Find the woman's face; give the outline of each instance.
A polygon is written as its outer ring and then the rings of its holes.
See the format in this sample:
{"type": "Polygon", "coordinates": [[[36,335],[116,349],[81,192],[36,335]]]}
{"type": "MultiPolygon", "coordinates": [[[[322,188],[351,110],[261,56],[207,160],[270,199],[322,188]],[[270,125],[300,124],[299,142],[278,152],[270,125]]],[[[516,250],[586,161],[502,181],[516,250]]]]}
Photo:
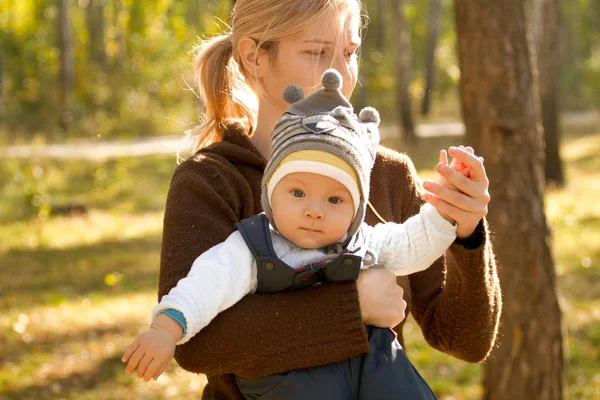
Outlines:
{"type": "Polygon", "coordinates": [[[280,115],[290,106],[282,98],[283,91],[289,85],[293,84],[302,88],[306,97],[321,88],[320,78],[323,72],[329,68],[334,68],[340,72],[343,78],[343,84],[342,93],[349,99],[356,84],[358,70],[357,53],[360,43],[358,18],[349,18],[337,16],[333,11],[324,15],[299,33],[280,40],[276,58],[269,63],[261,74],[263,88],[266,96],[260,100],[269,102],[280,115]]]}

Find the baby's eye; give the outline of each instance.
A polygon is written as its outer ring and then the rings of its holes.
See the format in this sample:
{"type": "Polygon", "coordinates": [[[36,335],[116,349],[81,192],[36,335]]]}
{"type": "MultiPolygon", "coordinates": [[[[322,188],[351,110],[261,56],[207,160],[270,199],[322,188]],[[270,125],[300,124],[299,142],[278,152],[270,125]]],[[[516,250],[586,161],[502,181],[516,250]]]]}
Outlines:
{"type": "Polygon", "coordinates": [[[300,198],[304,197],[305,194],[304,193],[302,190],[295,189],[291,191],[291,194],[295,197],[300,198]]]}
{"type": "Polygon", "coordinates": [[[338,204],[339,204],[343,201],[338,197],[330,197],[328,200],[330,203],[335,205],[338,204]]]}

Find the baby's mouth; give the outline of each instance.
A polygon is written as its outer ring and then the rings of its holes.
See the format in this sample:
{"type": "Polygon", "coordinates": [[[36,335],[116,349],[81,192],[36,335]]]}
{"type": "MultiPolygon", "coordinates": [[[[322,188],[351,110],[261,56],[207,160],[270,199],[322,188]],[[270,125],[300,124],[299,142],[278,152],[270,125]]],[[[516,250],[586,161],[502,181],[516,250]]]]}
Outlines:
{"type": "Polygon", "coordinates": [[[322,231],[312,228],[306,228],[302,227],[299,229],[313,233],[321,233],[322,231]]]}

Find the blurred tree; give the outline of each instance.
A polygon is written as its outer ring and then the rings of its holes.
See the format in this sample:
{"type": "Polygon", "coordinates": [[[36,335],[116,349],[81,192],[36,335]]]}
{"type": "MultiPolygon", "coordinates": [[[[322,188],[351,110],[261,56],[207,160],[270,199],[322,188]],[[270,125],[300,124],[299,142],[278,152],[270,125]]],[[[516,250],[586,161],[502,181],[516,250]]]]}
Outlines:
{"type": "Polygon", "coordinates": [[[198,32],[201,25],[200,6],[200,0],[188,0],[186,2],[187,6],[187,10],[185,15],[188,26],[193,27],[198,32]]]}
{"type": "Polygon", "coordinates": [[[396,19],[395,24],[397,41],[396,48],[396,90],[397,100],[396,109],[399,109],[401,118],[402,133],[403,137],[409,142],[417,142],[417,137],[415,133],[411,100],[409,90],[409,85],[411,81],[411,40],[409,23],[404,13],[405,4],[404,0],[391,0],[393,14],[396,19]]]}
{"type": "Polygon", "coordinates": [[[112,20],[113,27],[112,27],[115,46],[114,57],[114,63],[116,67],[121,67],[127,52],[126,36],[124,35],[123,30],[119,21],[119,18],[121,10],[121,0],[114,0],[113,3],[113,22],[112,20]]]}
{"type": "Polygon", "coordinates": [[[89,36],[89,54],[92,61],[100,65],[104,65],[106,61],[105,42],[105,20],[104,16],[105,0],[87,0],[88,2],[86,9],[86,19],[89,36]]]}
{"type": "Polygon", "coordinates": [[[440,28],[441,0],[429,0],[428,20],[427,24],[428,28],[428,35],[426,53],[426,77],[421,110],[422,115],[426,116],[429,114],[431,98],[432,93],[434,89],[435,79],[435,51],[436,51],[440,28]]]}
{"type": "Polygon", "coordinates": [[[546,183],[564,185],[564,176],[561,158],[559,153],[561,132],[559,99],[560,95],[560,62],[561,58],[560,39],[560,23],[561,19],[560,0],[533,0],[532,24],[533,28],[533,35],[537,57],[537,64],[539,75],[539,86],[545,142],[545,171],[546,183]]]}
{"type": "Polygon", "coordinates": [[[489,222],[495,234],[494,244],[500,268],[499,274],[503,295],[503,305],[498,344],[484,365],[484,399],[562,399],[565,394],[565,382],[562,317],[558,301],[556,276],[551,248],[551,235],[544,211],[543,136],[539,129],[540,109],[530,48],[526,32],[525,3],[519,0],[490,0],[483,2],[468,0],[455,0],[459,58],[461,71],[460,90],[468,144],[474,146],[485,159],[493,198],[489,211],[489,222]]]}
{"type": "MultiPolygon", "coordinates": [[[[3,40],[0,40],[0,100],[2,99],[4,92],[4,71],[5,67],[4,54],[5,51],[3,47],[3,40]]],[[[4,37],[4,32],[0,29],[0,38],[4,37]]]]}
{"type": "Polygon", "coordinates": [[[75,70],[73,50],[73,34],[71,25],[70,10],[70,0],[57,0],[59,18],[58,19],[58,31],[60,58],[60,78],[59,76],[61,99],[61,105],[62,109],[61,116],[61,123],[64,129],[70,123],[71,119],[69,104],[73,93],[75,82],[75,70]]]}

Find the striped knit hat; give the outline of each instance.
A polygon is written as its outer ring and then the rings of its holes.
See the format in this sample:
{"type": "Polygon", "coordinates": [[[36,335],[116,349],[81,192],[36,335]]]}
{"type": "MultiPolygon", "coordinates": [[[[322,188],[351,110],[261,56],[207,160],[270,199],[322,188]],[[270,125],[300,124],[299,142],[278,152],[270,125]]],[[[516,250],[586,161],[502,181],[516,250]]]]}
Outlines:
{"type": "Polygon", "coordinates": [[[301,89],[296,86],[288,86],[284,92],[283,98],[292,105],[277,121],[272,135],[270,157],[266,166],[262,182],[262,205],[265,213],[275,228],[270,205],[271,194],[277,183],[286,175],[296,172],[310,172],[330,177],[338,181],[346,187],[352,196],[355,213],[346,238],[350,239],[357,231],[364,219],[370,184],[370,173],[376,157],[376,148],[379,142],[379,114],[375,109],[368,107],[362,110],[358,117],[354,114],[352,106],[340,91],[342,84],[342,77],[335,69],[329,69],[322,76],[322,89],[305,98],[301,89]]]}

